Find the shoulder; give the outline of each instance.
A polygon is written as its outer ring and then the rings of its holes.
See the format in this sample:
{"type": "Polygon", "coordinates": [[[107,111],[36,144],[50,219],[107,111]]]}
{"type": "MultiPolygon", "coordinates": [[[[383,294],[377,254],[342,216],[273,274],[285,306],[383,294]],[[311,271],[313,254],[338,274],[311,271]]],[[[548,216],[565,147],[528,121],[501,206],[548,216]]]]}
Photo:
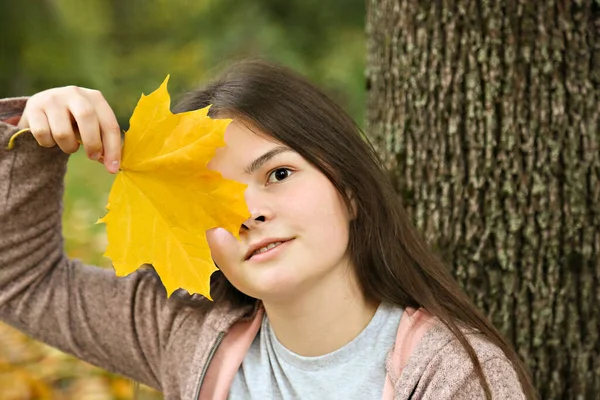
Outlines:
{"type": "MultiPolygon", "coordinates": [[[[429,328],[412,351],[406,363],[394,385],[396,389],[396,398],[408,398],[412,393],[413,399],[430,398],[442,399],[483,398],[484,394],[474,367],[467,353],[461,344],[443,324],[434,319],[429,328]]],[[[512,365],[500,348],[493,344],[482,335],[472,331],[464,330],[466,337],[473,348],[481,364],[494,398],[520,399],[524,398],[517,375],[512,365]]]]}
{"type": "Polygon", "coordinates": [[[221,333],[230,331],[232,327],[240,322],[253,320],[258,313],[259,306],[250,304],[246,307],[236,307],[226,301],[216,302],[210,301],[199,296],[187,297],[182,295],[181,298],[174,298],[172,306],[178,315],[177,319],[173,321],[167,347],[164,352],[166,354],[162,367],[162,375],[163,387],[169,385],[172,390],[184,392],[183,398],[193,398],[195,392],[199,371],[206,367],[208,358],[221,333]]]}

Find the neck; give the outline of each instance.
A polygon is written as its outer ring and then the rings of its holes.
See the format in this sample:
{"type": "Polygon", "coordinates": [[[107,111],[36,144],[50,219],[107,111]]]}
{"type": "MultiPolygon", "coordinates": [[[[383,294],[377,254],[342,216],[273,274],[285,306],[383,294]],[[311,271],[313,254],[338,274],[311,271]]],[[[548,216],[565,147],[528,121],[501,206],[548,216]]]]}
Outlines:
{"type": "Polygon", "coordinates": [[[345,272],[333,273],[326,277],[317,284],[313,284],[310,289],[299,296],[294,296],[293,301],[262,301],[270,323],[277,338],[287,349],[301,356],[318,356],[330,353],[344,346],[358,336],[371,320],[378,306],[367,301],[358,286],[354,274],[345,272]]]}

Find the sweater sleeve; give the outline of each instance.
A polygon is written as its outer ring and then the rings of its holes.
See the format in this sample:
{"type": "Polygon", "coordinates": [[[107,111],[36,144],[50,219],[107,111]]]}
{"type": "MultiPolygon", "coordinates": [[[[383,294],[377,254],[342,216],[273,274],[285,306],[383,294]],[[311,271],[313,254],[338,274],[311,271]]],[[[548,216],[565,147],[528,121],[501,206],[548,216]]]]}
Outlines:
{"type": "MultiPolygon", "coordinates": [[[[5,149],[10,137],[17,131],[17,127],[0,121],[0,319],[32,337],[105,369],[124,375],[161,391],[161,364],[173,326],[178,326],[186,317],[184,307],[168,299],[160,282],[147,270],[142,270],[123,278],[116,278],[114,271],[86,265],[65,256],[61,228],[63,185],[68,156],[57,148],[42,148],[29,133],[16,138],[14,149],[9,151],[5,149]]],[[[0,99],[0,120],[16,123],[27,99],[0,99]]]]}

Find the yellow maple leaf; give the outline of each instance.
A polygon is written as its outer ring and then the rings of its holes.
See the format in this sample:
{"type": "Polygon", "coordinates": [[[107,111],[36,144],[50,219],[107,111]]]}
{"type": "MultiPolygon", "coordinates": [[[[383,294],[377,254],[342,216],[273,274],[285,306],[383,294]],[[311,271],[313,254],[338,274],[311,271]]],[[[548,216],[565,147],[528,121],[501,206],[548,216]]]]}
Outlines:
{"type": "Polygon", "coordinates": [[[125,134],[121,166],[110,191],[106,216],[97,222],[106,224],[108,245],[105,255],[111,259],[118,277],[128,275],[144,264],[152,264],[160,277],[169,296],[178,288],[210,298],[210,276],[216,269],[211,257],[205,234],[208,229],[221,226],[238,238],[240,225],[250,216],[244,198],[245,185],[222,177],[220,173],[207,169],[207,164],[215,154],[217,147],[224,146],[224,132],[231,119],[211,119],[208,115],[208,107],[199,110],[177,114],[170,112],[170,97],[167,90],[168,75],[161,86],[148,96],[142,95],[130,120],[130,128],[125,134]]]}

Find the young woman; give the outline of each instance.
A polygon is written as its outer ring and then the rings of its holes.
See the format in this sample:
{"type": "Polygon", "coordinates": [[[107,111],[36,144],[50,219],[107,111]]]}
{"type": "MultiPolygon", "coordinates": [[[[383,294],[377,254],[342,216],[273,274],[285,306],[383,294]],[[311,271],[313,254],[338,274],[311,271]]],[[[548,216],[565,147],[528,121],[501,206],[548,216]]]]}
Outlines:
{"type": "Polygon", "coordinates": [[[173,111],[181,112],[211,105],[211,117],[234,119],[225,132],[226,147],[220,148],[208,166],[226,177],[248,184],[245,197],[252,216],[240,228],[240,242],[221,228],[206,233],[218,271],[212,278],[211,292],[214,302],[199,298],[168,297],[151,270],[141,270],[121,279],[112,272],[66,258],[61,233],[61,199],[67,155],[79,149],[77,133],[89,158],[102,161],[110,172],[117,172],[120,155],[120,131],[113,112],[99,92],[75,87],[56,88],[25,98],[4,100],[0,105],[0,143],[0,318],[30,335],[89,362],[164,391],[166,399],[392,399],[512,399],[536,397],[524,366],[508,343],[466,297],[446,269],[415,232],[374,153],[351,118],[316,88],[287,69],[259,62],[248,62],[235,65],[203,89],[189,93],[173,111]],[[31,128],[32,135],[20,138],[10,153],[3,148],[18,128],[31,128]]]}

